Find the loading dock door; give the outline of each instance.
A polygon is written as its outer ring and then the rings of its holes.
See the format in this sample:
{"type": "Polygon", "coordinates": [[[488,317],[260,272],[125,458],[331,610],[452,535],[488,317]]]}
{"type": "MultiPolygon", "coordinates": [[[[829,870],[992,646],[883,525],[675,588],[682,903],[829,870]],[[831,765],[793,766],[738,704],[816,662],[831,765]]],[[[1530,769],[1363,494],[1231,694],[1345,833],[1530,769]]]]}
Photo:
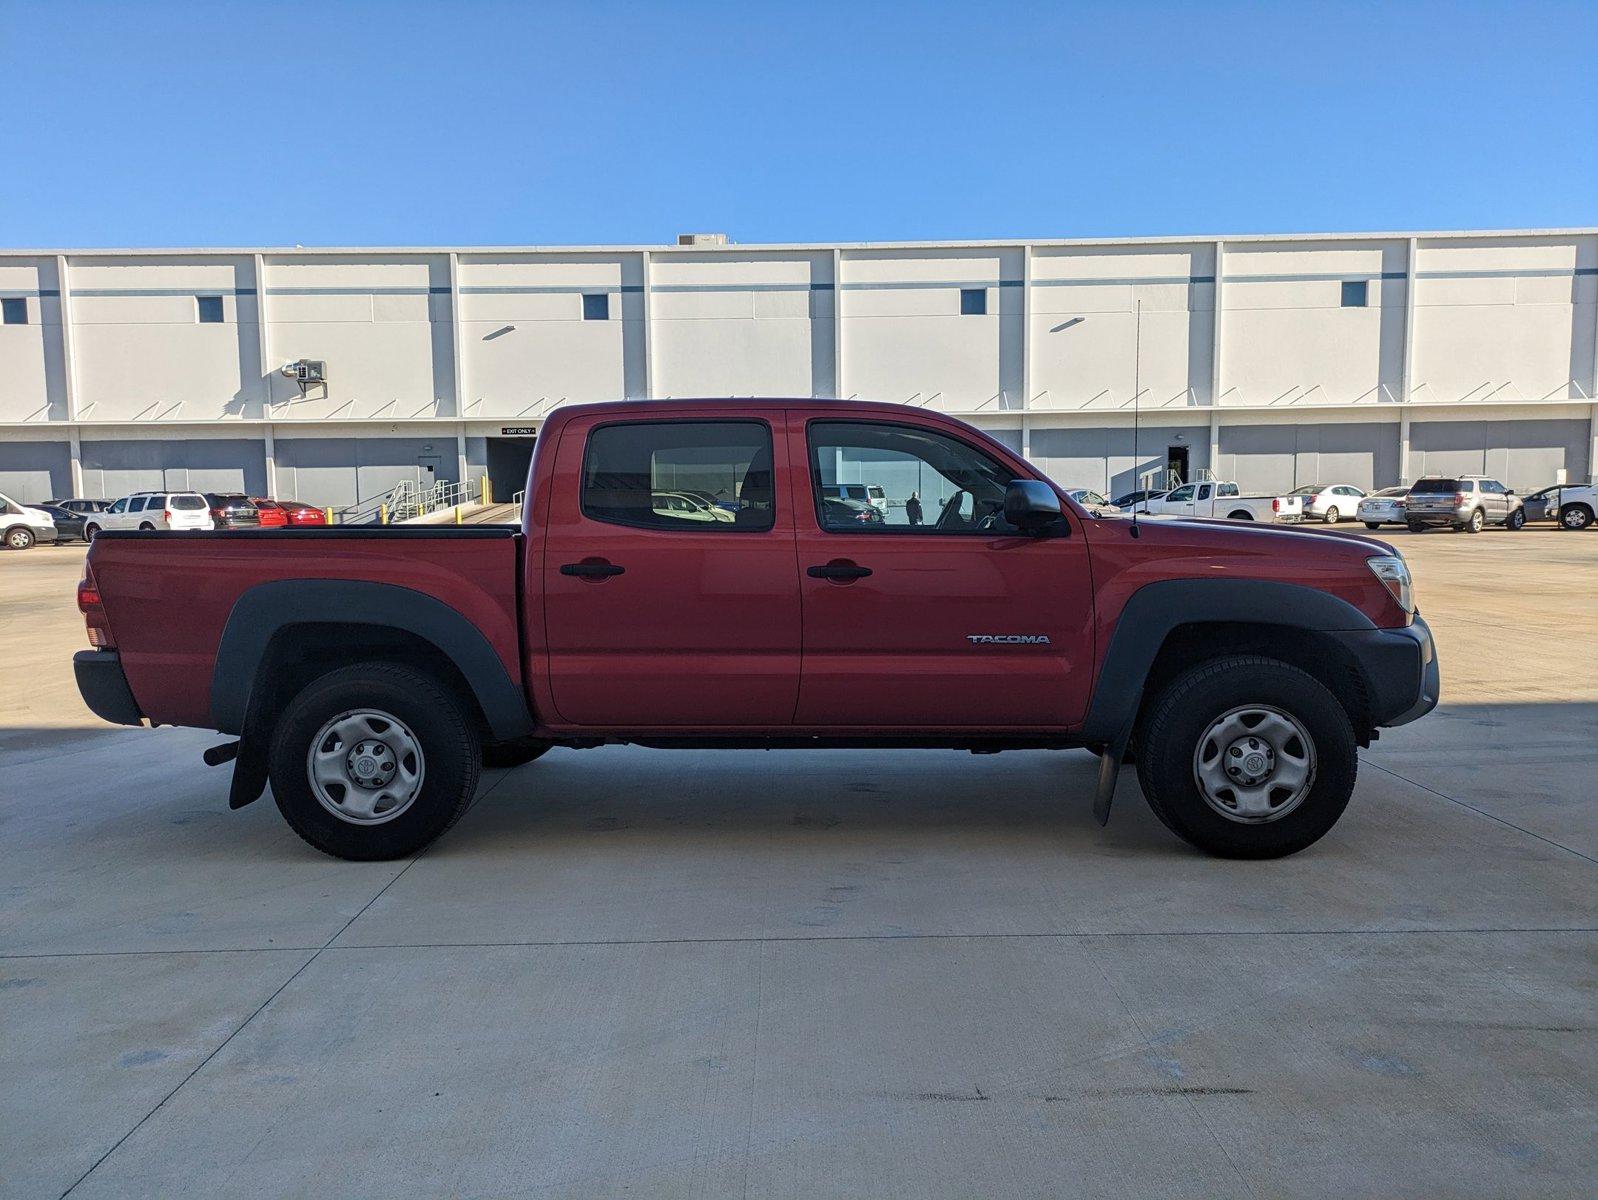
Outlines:
{"type": "Polygon", "coordinates": [[[494,499],[498,502],[509,502],[515,493],[525,489],[536,437],[490,437],[487,444],[487,470],[494,499]]]}

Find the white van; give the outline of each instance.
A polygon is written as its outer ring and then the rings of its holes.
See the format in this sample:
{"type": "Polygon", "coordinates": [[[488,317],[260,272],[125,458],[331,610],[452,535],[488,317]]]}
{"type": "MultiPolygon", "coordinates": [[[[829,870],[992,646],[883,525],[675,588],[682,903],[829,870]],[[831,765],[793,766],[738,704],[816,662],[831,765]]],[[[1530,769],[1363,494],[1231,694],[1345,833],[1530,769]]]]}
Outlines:
{"type": "Polygon", "coordinates": [[[31,548],[38,541],[55,542],[58,536],[53,518],[42,510],[23,505],[0,493],[0,541],[6,548],[19,550],[31,548]]]}

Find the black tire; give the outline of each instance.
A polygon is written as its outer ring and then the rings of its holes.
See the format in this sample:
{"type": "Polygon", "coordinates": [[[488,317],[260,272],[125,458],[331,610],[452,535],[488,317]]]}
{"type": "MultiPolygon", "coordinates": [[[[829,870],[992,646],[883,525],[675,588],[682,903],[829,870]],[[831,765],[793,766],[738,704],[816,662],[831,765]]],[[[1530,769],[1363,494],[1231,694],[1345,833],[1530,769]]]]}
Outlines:
{"type": "Polygon", "coordinates": [[[1462,531],[1472,534],[1480,533],[1485,525],[1485,513],[1479,508],[1472,511],[1464,523],[1459,527],[1462,531]]]}
{"type": "Polygon", "coordinates": [[[36,538],[31,529],[19,525],[6,530],[4,537],[4,544],[8,549],[17,550],[28,550],[36,543],[36,538]]]}
{"type": "Polygon", "coordinates": [[[1526,518],[1523,508],[1518,508],[1507,516],[1505,524],[1506,529],[1510,531],[1518,531],[1522,529],[1525,524],[1526,518]]]}
{"type": "Polygon", "coordinates": [[[91,523],[85,526],[85,534],[84,538],[85,542],[92,542],[100,531],[100,526],[96,524],[91,523]]]}
{"type": "Polygon", "coordinates": [[[1350,800],[1357,773],[1357,750],[1354,731],[1344,707],[1327,688],[1307,673],[1280,660],[1239,654],[1198,664],[1167,685],[1147,710],[1138,729],[1137,773],[1145,795],[1156,816],[1176,835],[1209,854],[1225,858],[1264,859],[1294,854],[1316,842],[1336,824],[1350,800]],[[1222,815],[1203,797],[1196,779],[1195,756],[1210,725],[1232,709],[1253,704],[1268,705],[1295,718],[1309,734],[1317,762],[1307,794],[1290,812],[1262,823],[1247,823],[1222,815]]]}
{"type": "Polygon", "coordinates": [[[155,526],[149,522],[142,522],[138,527],[140,531],[155,531],[155,526]]]}
{"type": "Polygon", "coordinates": [[[526,764],[543,756],[551,747],[548,742],[504,742],[483,747],[482,758],[484,767],[496,769],[512,769],[526,764]]]}
{"type": "Polygon", "coordinates": [[[1409,532],[1416,534],[1423,533],[1426,528],[1425,524],[1421,522],[1412,520],[1406,522],[1409,532]]]}
{"type": "Polygon", "coordinates": [[[1376,531],[1380,529],[1380,522],[1365,521],[1364,523],[1367,529],[1371,531],[1376,531]]]}
{"type": "Polygon", "coordinates": [[[1594,513],[1584,505],[1578,504],[1570,504],[1561,509],[1559,515],[1560,524],[1563,529],[1575,531],[1583,530],[1592,524],[1594,519],[1594,513]]]}
{"type": "Polygon", "coordinates": [[[330,855],[356,862],[412,857],[446,832],[465,812],[477,789],[481,766],[481,745],[475,725],[456,698],[429,675],[397,664],[373,663],[337,669],[307,685],[284,710],[274,733],[269,760],[269,776],[276,805],[292,829],[311,846],[330,855]],[[421,788],[404,812],[382,824],[356,824],[335,815],[322,804],[311,784],[307,764],[312,742],[328,722],[340,714],[364,708],[391,714],[407,726],[421,746],[423,762],[421,788]]]}
{"type": "Polygon", "coordinates": [[[1340,519],[1339,509],[1335,506],[1330,506],[1323,519],[1325,524],[1336,524],[1340,519]]]}

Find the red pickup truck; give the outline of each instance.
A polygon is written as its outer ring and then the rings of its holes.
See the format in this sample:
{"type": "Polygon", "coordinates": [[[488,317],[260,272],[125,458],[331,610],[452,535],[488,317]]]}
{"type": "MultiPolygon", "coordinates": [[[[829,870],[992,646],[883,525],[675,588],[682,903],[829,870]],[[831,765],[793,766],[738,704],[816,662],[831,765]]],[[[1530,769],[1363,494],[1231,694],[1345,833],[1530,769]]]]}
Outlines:
{"type": "Polygon", "coordinates": [[[345,527],[188,533],[107,531],[93,542],[78,599],[94,649],[75,656],[79,689],[91,709],[110,722],[212,728],[237,738],[206,753],[212,764],[236,759],[230,804],[239,808],[271,789],[285,819],[313,847],[353,860],[410,856],[446,831],[471,802],[482,765],[515,765],[556,746],[769,747],[1091,748],[1102,757],[1094,812],[1106,820],[1119,766],[1133,760],[1150,807],[1173,832],[1210,853],[1255,859],[1293,853],[1323,836],[1347,806],[1356,777],[1356,747],[1436,706],[1439,678],[1431,632],[1415,612],[1406,565],[1392,548],[1367,538],[1203,520],[1153,521],[1091,515],[1005,446],[957,420],[896,405],[811,400],[626,402],[559,408],[541,432],[531,466],[522,527],[345,527]]]}

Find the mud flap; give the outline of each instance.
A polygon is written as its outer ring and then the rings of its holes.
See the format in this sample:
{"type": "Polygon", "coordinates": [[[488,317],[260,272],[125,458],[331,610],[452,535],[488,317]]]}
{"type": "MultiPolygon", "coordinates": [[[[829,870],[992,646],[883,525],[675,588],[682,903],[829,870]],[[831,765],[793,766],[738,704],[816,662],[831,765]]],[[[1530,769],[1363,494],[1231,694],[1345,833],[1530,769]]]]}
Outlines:
{"type": "Polygon", "coordinates": [[[264,793],[268,780],[268,769],[267,756],[263,743],[266,739],[245,737],[240,740],[229,796],[229,809],[236,810],[254,802],[264,793]]]}
{"type": "Polygon", "coordinates": [[[1130,738],[1129,733],[1123,733],[1112,743],[1103,747],[1100,753],[1100,766],[1092,810],[1097,823],[1102,827],[1107,825],[1119,774],[1130,738]]]}

